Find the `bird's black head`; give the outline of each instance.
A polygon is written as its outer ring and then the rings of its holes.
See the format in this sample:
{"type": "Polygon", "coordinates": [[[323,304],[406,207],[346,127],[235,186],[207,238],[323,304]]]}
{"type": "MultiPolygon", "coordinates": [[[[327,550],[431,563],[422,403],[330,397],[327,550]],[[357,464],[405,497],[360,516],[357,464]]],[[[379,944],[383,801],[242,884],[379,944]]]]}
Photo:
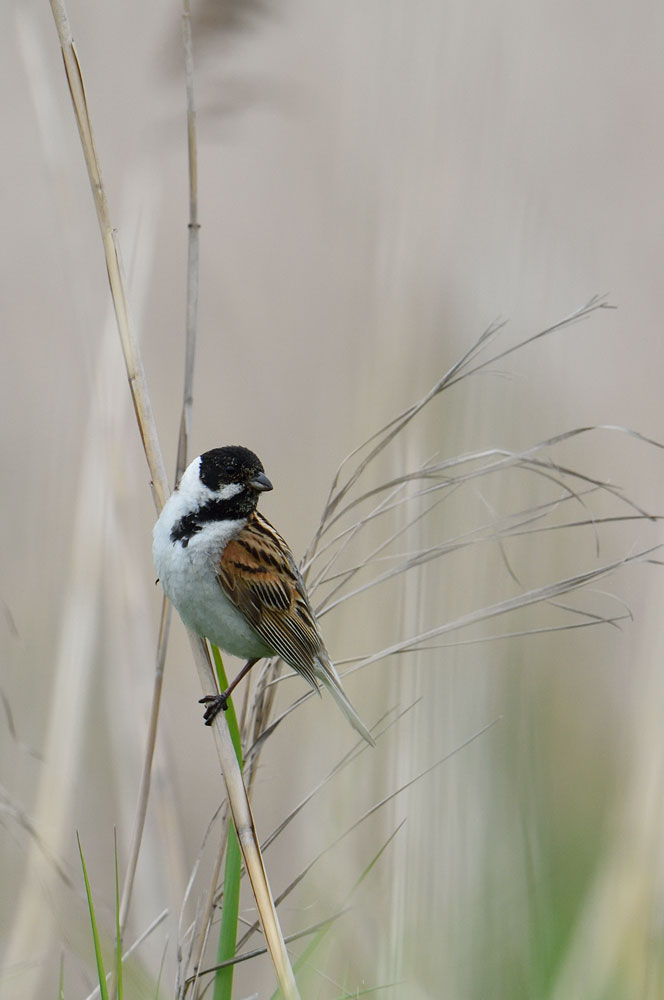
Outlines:
{"type": "Polygon", "coordinates": [[[255,494],[272,489],[272,485],[264,472],[262,464],[253,452],[242,446],[225,446],[208,451],[200,456],[199,479],[212,492],[221,492],[225,487],[237,484],[244,488],[244,492],[251,492],[255,494]]]}
{"type": "Polygon", "coordinates": [[[253,452],[241,446],[226,446],[206,452],[193,462],[185,472],[176,491],[179,508],[185,511],[176,520],[171,531],[171,540],[187,547],[191,538],[201,532],[207,524],[228,520],[236,520],[250,517],[256,507],[260,493],[273,488],[263,469],[261,462],[253,452]]]}

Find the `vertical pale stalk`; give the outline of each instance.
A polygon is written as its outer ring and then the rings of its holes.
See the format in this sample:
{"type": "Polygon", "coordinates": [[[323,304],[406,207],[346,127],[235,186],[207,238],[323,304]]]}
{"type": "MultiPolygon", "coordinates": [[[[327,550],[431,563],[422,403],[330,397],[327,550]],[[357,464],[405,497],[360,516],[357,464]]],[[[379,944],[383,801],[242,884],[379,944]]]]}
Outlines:
{"type": "Polygon", "coordinates": [[[111,224],[110,215],[95,146],[81,70],[74,44],[64,3],[59,0],[50,0],[62,50],[64,64],[101,233],[111,293],[128,376],[130,390],[140,433],[152,479],[152,488],[157,511],[161,510],[169,494],[168,482],[149,397],[138,343],[130,321],[121,256],[116,234],[111,224]]]}
{"type": "MultiPolygon", "coordinates": [[[[199,264],[198,183],[196,121],[193,79],[193,48],[188,0],[184,0],[183,23],[182,27],[187,101],[187,125],[189,168],[189,208],[185,363],[183,397],[175,475],[176,485],[186,467],[193,401],[193,382],[196,341],[198,302],[199,264]]],[[[123,887],[120,914],[120,926],[123,933],[126,924],[146,819],[163,683],[164,669],[170,624],[170,607],[164,597],[162,609],[151,710],[134,826],[123,887]]]]}
{"type": "Polygon", "coordinates": [[[163,598],[156,662],[155,676],[144,758],[138,797],[138,803],[124,880],[119,911],[119,922],[121,933],[124,934],[128,914],[145,824],[155,749],[164,672],[164,667],[171,613],[170,604],[163,598]]]}
{"type": "MultiPolygon", "coordinates": [[[[266,941],[285,1000],[299,1000],[299,995],[274,904],[259,846],[252,813],[228,726],[221,712],[216,716],[213,728],[227,790],[229,802],[238,839],[263,925],[266,941]],[[231,767],[225,763],[231,756],[235,766],[231,767]],[[270,919],[266,919],[266,914],[270,914],[270,919]]],[[[190,643],[199,674],[204,685],[204,676],[215,678],[209,659],[206,643],[201,638],[188,631],[190,643]]]]}
{"type": "Polygon", "coordinates": [[[189,212],[188,235],[187,288],[185,366],[183,400],[178,445],[175,480],[177,484],[186,466],[193,400],[193,382],[197,324],[199,277],[199,241],[200,225],[198,219],[198,181],[196,115],[194,92],[193,55],[189,0],[184,0],[182,26],[187,104],[187,125],[189,176],[189,212]]]}
{"type": "MultiPolygon", "coordinates": [[[[168,496],[168,484],[137,341],[130,320],[119,246],[111,221],[97,157],[80,65],[74,46],[65,6],[62,0],[50,0],[60,42],[69,86],[100,227],[111,291],[135,413],[152,479],[153,495],[157,511],[161,510],[168,496]]],[[[264,928],[266,939],[280,986],[287,1000],[296,1000],[298,993],[274,905],[256,835],[253,818],[232,742],[223,714],[219,712],[214,727],[215,739],[236,830],[264,928]]],[[[215,685],[215,678],[204,642],[190,632],[189,637],[203,691],[209,692],[215,685]]]]}
{"type": "MultiPolygon", "coordinates": [[[[74,532],[70,565],[63,572],[64,587],[58,638],[52,653],[52,683],[43,739],[43,758],[38,789],[31,816],[34,829],[45,831],[50,853],[57,858],[63,856],[71,830],[71,816],[84,755],[85,730],[88,725],[92,675],[89,665],[93,658],[99,634],[99,595],[103,573],[103,541],[107,499],[102,458],[96,445],[101,419],[98,408],[92,406],[83,443],[79,491],[71,516],[74,532]]],[[[10,968],[34,953],[35,940],[46,952],[53,923],[49,908],[44,905],[44,890],[50,886],[54,875],[53,866],[32,838],[28,847],[25,870],[2,957],[2,967],[10,968]]],[[[39,997],[40,968],[36,962],[21,980],[22,996],[39,997]]],[[[108,369],[110,341],[105,331],[96,374],[101,381],[108,369]]]]}

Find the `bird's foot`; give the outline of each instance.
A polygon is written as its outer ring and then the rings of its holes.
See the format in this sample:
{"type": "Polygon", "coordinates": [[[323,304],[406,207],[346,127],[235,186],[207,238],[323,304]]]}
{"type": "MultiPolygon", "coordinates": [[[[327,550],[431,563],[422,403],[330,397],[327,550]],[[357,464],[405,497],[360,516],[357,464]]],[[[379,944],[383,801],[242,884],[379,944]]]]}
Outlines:
{"type": "Polygon", "coordinates": [[[204,715],[204,721],[206,726],[210,726],[220,710],[226,711],[228,708],[228,700],[226,694],[219,694],[215,695],[209,695],[199,699],[199,703],[207,705],[204,715]]]}

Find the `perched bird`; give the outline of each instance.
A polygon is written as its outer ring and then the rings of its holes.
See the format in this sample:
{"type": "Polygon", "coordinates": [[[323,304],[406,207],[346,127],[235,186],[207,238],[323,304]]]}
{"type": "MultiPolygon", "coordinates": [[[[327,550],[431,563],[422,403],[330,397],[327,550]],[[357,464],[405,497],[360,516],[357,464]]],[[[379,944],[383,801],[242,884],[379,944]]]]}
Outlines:
{"type": "Polygon", "coordinates": [[[210,724],[219,710],[226,708],[227,700],[236,684],[260,658],[279,656],[318,691],[320,682],[331,694],[352,725],[371,746],[375,743],[345,694],[337,672],[327,652],[301,576],[286,542],[256,508],[261,492],[273,489],[256,454],[241,446],[226,446],[203,453],[190,464],[162,510],[153,532],[153,560],[165,594],[178,611],[185,625],[227,652],[247,660],[246,665],[223,694],[206,697],[205,723],[210,724]]]}

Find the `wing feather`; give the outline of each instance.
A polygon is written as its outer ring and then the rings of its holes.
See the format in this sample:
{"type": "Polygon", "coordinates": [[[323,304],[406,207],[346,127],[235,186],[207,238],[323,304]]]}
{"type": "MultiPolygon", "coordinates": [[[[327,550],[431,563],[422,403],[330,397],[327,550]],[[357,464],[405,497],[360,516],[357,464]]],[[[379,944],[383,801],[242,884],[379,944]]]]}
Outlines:
{"type": "Polygon", "coordinates": [[[320,671],[320,658],[328,659],[303,582],[286,542],[263,516],[255,512],[240,533],[224,547],[216,576],[224,593],[243,614],[251,626],[266,643],[287,663],[306,678],[313,687],[317,688],[316,676],[320,671]]]}

